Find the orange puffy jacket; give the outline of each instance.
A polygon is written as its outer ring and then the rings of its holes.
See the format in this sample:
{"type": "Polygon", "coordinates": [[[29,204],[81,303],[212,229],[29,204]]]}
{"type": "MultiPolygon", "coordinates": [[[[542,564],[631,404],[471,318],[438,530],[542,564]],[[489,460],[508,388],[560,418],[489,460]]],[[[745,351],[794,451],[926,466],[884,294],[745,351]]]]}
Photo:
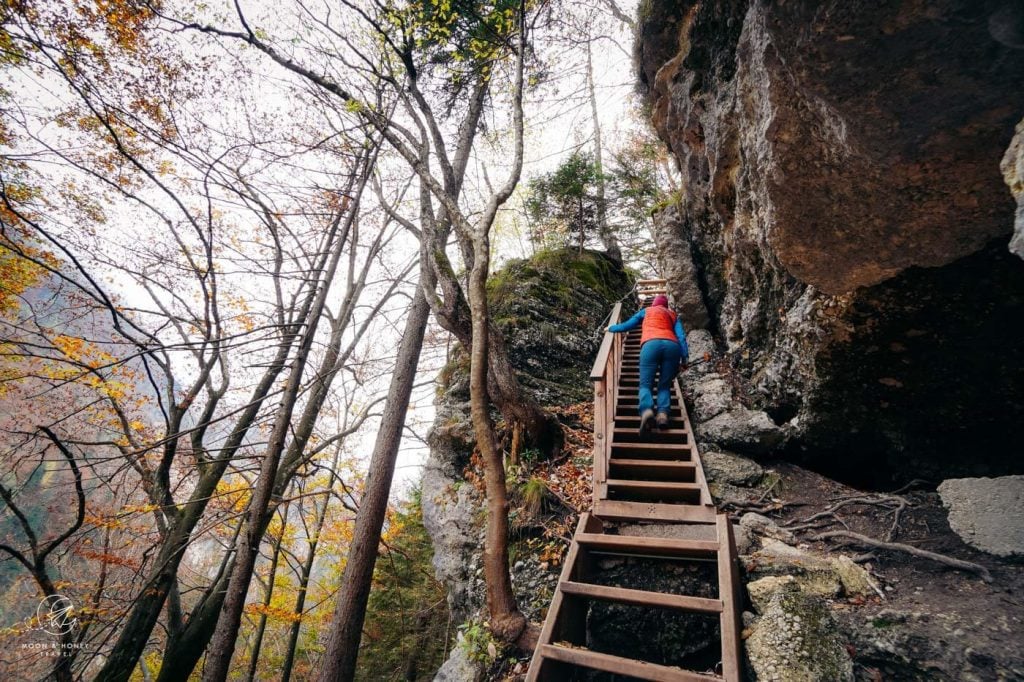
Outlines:
{"type": "Polygon", "coordinates": [[[677,336],[675,330],[675,325],[677,318],[676,313],[662,306],[653,306],[646,308],[642,324],[641,345],[651,339],[663,339],[671,341],[677,341],[677,336]]]}

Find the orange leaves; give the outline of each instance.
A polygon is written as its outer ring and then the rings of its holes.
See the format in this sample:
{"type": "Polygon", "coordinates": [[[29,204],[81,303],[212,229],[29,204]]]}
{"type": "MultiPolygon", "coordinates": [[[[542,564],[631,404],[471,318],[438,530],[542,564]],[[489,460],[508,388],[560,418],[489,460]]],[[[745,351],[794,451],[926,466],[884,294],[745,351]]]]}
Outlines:
{"type": "Polygon", "coordinates": [[[548,542],[543,548],[537,559],[543,564],[557,566],[561,564],[565,549],[563,545],[553,542],[548,542]]]}
{"type": "Polygon", "coordinates": [[[85,558],[93,559],[105,564],[137,569],[141,566],[140,562],[134,559],[119,554],[99,552],[81,549],[76,551],[76,554],[85,558]]]}

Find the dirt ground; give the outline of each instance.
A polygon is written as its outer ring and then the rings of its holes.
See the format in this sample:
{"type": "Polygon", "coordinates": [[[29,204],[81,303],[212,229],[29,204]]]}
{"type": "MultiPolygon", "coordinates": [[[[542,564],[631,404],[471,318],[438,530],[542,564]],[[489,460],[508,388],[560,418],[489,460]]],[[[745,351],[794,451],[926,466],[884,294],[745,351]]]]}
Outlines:
{"type": "MultiPolygon", "coordinates": [[[[877,580],[885,596],[832,605],[840,623],[869,623],[879,631],[898,625],[904,632],[889,638],[892,651],[881,655],[876,651],[851,651],[858,666],[858,677],[870,680],[928,679],[1024,679],[1024,561],[1000,558],[971,548],[951,530],[934,483],[923,482],[899,494],[907,503],[891,541],[983,565],[990,570],[993,581],[989,584],[976,574],[958,570],[933,561],[899,552],[862,547],[854,543],[840,547],[844,540],[813,541],[813,536],[824,531],[847,530],[884,541],[893,525],[894,511],[876,505],[852,504],[836,510],[836,518],[823,518],[818,526],[797,531],[799,538],[818,551],[840,550],[856,558],[877,580]]],[[[772,491],[773,499],[786,505],[766,513],[782,526],[797,525],[843,498],[868,494],[793,465],[777,463],[771,467],[782,478],[772,491]]]]}

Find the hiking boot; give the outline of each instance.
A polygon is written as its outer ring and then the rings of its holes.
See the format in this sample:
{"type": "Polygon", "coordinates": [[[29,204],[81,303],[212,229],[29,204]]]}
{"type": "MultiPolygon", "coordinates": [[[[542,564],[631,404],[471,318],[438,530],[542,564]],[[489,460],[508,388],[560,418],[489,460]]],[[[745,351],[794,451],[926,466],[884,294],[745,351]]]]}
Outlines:
{"type": "Polygon", "coordinates": [[[647,436],[650,432],[654,418],[654,412],[650,409],[646,409],[641,415],[641,421],[639,429],[639,433],[643,437],[647,436]]]}
{"type": "Polygon", "coordinates": [[[656,424],[659,429],[664,429],[668,428],[669,422],[669,418],[667,412],[658,412],[656,419],[656,424]]]}

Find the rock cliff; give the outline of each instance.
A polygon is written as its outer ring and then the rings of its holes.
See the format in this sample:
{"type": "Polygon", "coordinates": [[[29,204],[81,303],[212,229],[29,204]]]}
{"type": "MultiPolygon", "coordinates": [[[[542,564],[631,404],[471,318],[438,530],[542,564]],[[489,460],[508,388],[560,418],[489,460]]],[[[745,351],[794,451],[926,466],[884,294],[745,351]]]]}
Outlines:
{"type": "Polygon", "coordinates": [[[659,217],[665,272],[701,327],[703,311],[746,389],[744,400],[787,428],[789,448],[816,467],[855,482],[883,485],[896,478],[1021,472],[1013,437],[1024,410],[1024,262],[1008,249],[1020,195],[1020,140],[1010,144],[1024,111],[1024,9],[1018,2],[950,0],[941,2],[800,2],[650,0],[641,5],[636,64],[655,127],[678,161],[684,188],[677,203],[659,217]]]}

